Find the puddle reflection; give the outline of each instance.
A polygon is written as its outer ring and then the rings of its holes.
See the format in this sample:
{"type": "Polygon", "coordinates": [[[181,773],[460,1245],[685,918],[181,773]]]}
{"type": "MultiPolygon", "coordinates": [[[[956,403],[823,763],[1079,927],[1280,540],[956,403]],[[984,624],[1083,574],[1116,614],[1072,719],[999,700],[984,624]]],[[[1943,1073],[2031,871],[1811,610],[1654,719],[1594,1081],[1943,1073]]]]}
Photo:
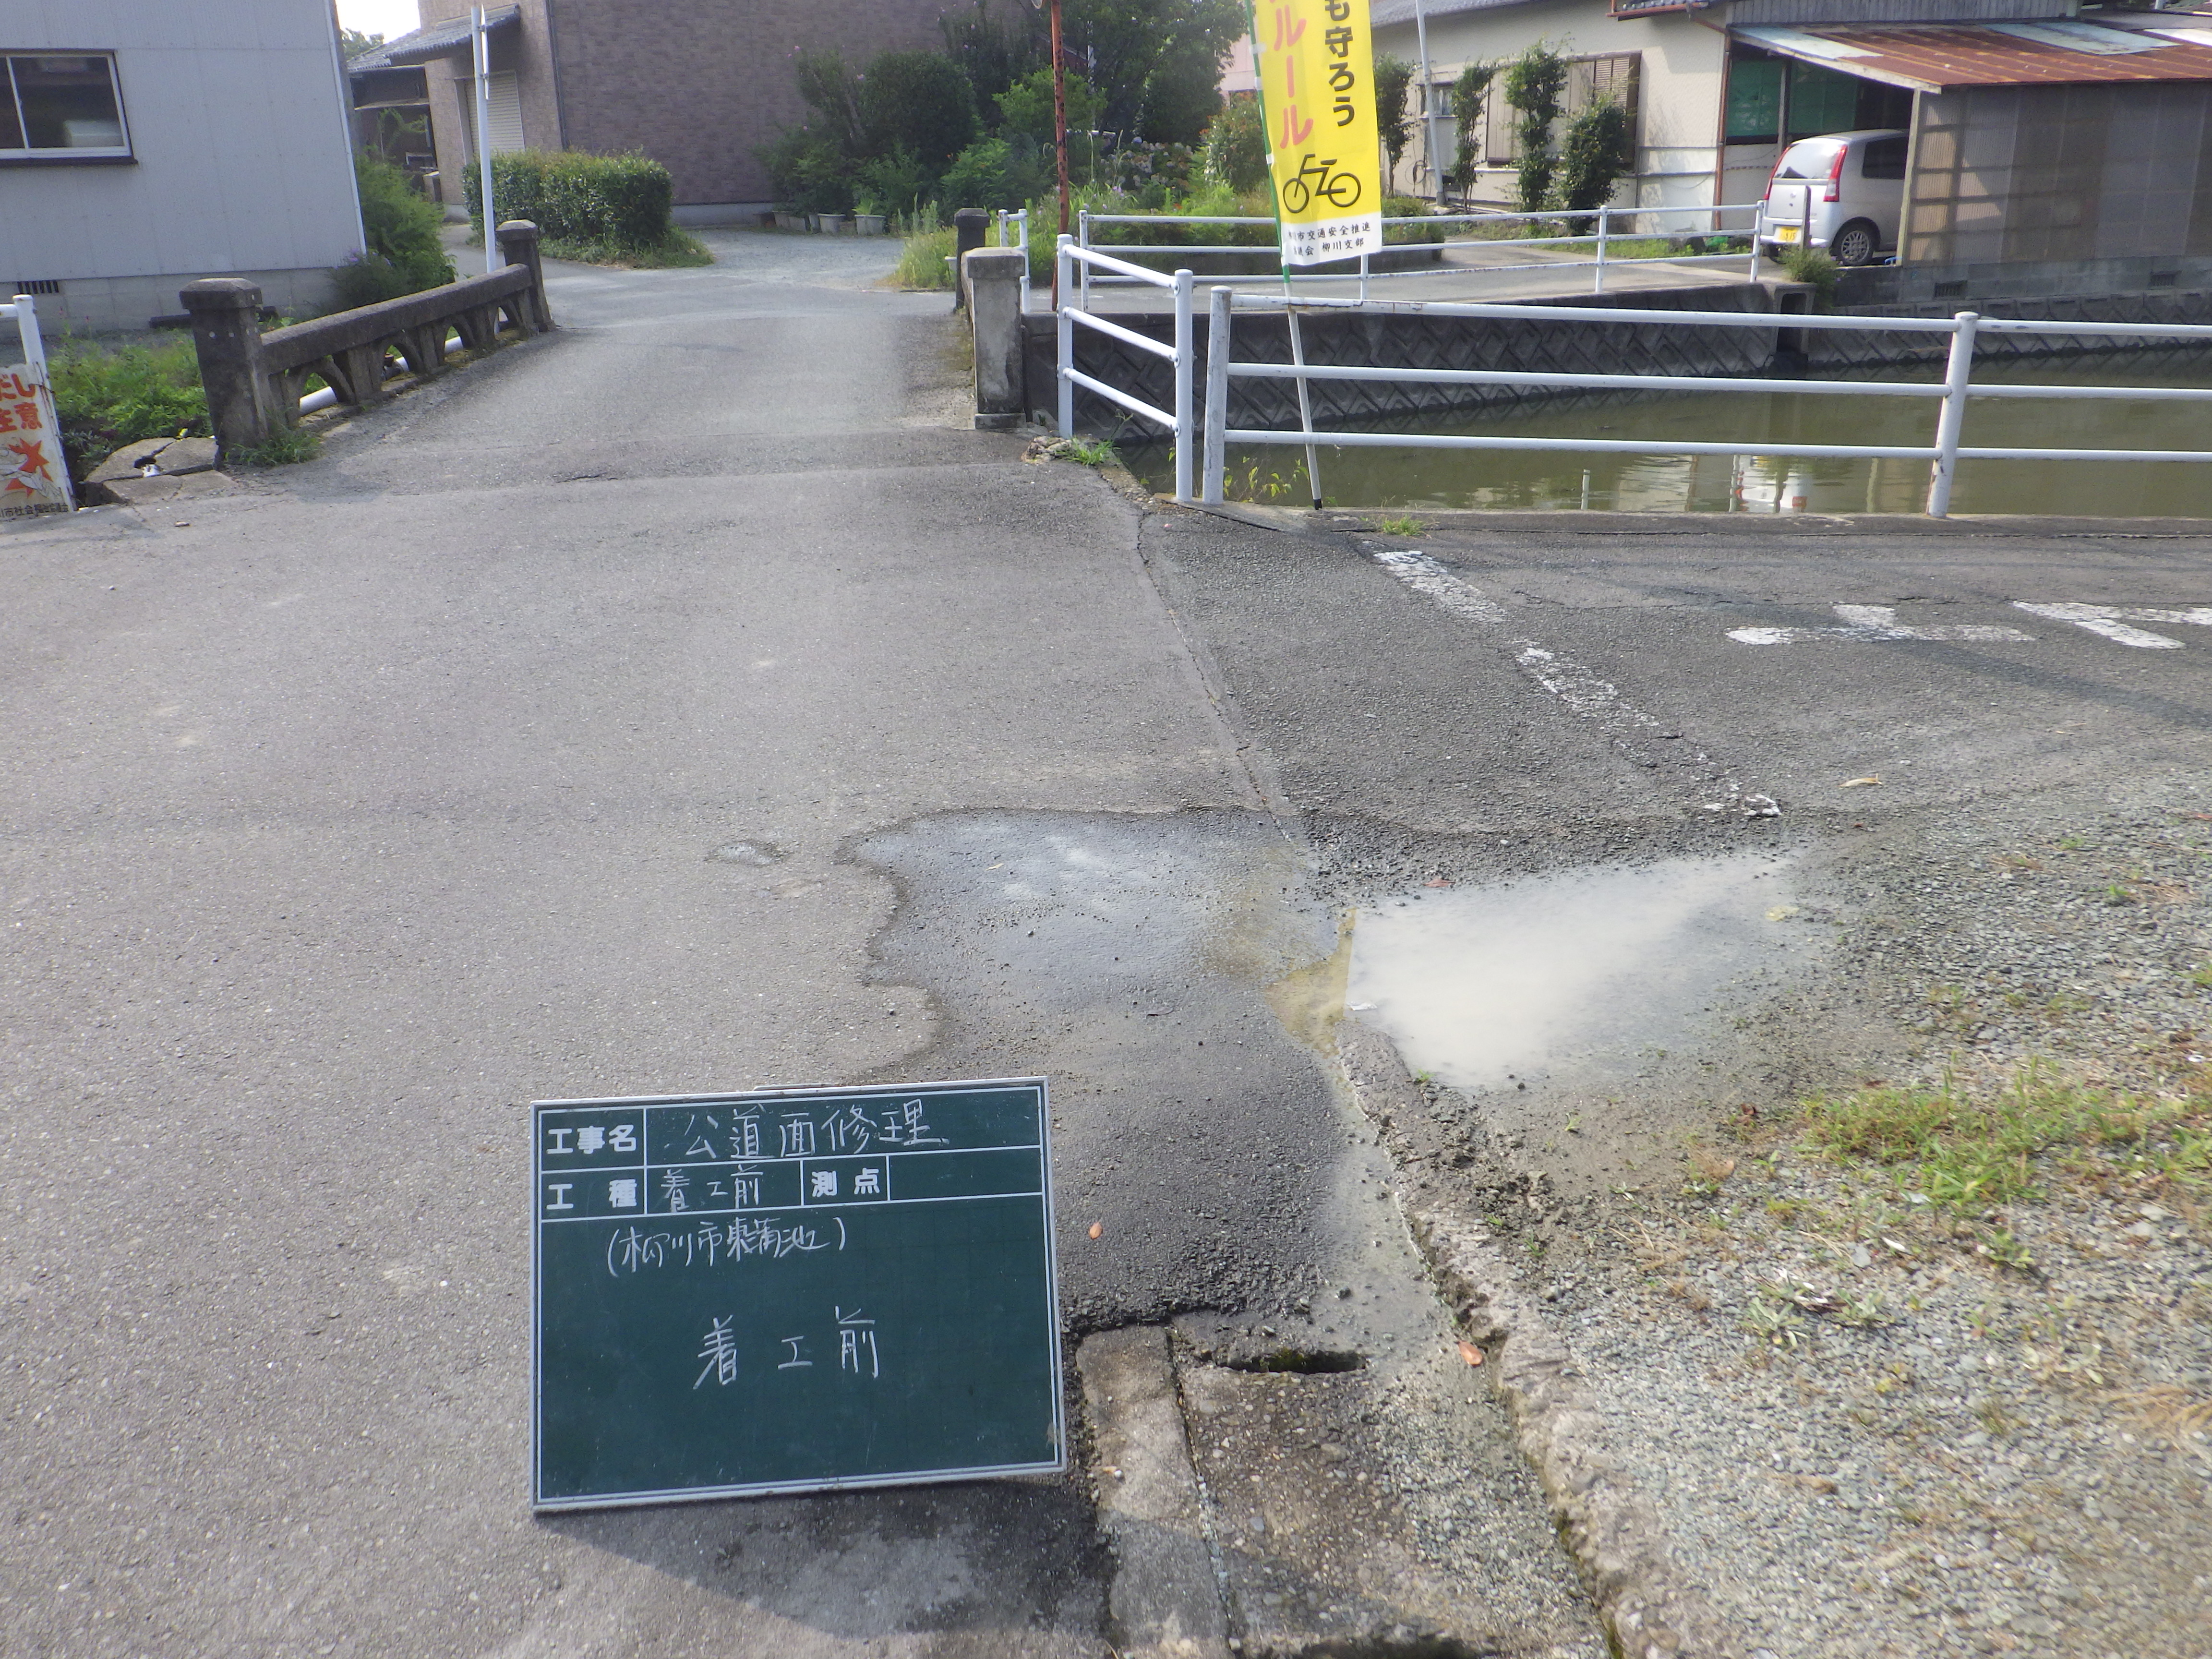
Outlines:
{"type": "Polygon", "coordinates": [[[1763,854],[1589,870],[1400,896],[1357,913],[1346,1002],[1390,1036],[1409,1068],[1460,1089],[1495,1089],[1515,1081],[1634,1069],[1641,1050],[1681,1042],[1701,1025],[1717,994],[1753,971],[1775,965],[1787,938],[1768,912],[1785,906],[1787,865],[1763,854]]]}

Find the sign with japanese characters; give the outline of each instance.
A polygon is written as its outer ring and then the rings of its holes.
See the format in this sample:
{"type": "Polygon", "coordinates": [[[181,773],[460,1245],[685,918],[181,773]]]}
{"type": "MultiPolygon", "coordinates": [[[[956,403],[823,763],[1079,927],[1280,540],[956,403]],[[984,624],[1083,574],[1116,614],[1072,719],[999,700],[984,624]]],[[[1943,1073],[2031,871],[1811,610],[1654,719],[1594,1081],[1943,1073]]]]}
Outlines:
{"type": "Polygon", "coordinates": [[[18,517],[41,513],[70,511],[73,502],[59,427],[31,301],[22,296],[0,311],[0,316],[12,315],[21,334],[23,362],[6,362],[6,348],[0,345],[0,517],[18,517]]]}
{"type": "Polygon", "coordinates": [[[1030,1079],[645,1099],[542,1102],[534,1106],[534,1506],[559,1510],[1053,1472],[1066,1464],[1046,1084],[1030,1079]]]}
{"type": "Polygon", "coordinates": [[[1281,258],[1285,265],[1316,264],[1381,250],[1382,184],[1372,69],[1368,0],[1255,0],[1253,36],[1281,237],[1281,258]]]}

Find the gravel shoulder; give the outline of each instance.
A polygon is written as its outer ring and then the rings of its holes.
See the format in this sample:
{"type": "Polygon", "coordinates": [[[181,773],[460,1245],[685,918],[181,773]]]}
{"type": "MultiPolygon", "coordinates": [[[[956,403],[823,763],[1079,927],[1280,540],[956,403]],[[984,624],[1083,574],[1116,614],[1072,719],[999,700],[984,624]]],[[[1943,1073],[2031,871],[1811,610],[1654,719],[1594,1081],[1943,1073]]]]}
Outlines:
{"type": "Polygon", "coordinates": [[[2204,870],[2212,852],[2212,777],[2176,772],[2120,793],[2048,794],[1897,817],[1821,851],[1777,924],[1825,936],[1816,970],[1721,1008],[1736,1044],[1790,1049],[1767,1073],[1721,1052],[1705,1129],[1680,1138],[1672,1158],[1596,1192],[1571,1152],[1515,1128],[1516,1103],[1407,1079],[1388,1127],[1410,1212],[1469,1229],[1565,1347],[1597,1424],[1589,1443],[1610,1480],[1648,1507],[1681,1580],[1709,1598],[1740,1651],[1799,1656],[2212,1653],[2212,1179],[2208,1152],[2204,870]],[[2102,1103],[2099,1124],[2030,1155],[1990,1202],[1949,1194],[1937,1163],[1840,1157],[1813,1146],[1805,1097],[1996,1103],[2025,1074],[2036,1097],[2102,1103]]]}

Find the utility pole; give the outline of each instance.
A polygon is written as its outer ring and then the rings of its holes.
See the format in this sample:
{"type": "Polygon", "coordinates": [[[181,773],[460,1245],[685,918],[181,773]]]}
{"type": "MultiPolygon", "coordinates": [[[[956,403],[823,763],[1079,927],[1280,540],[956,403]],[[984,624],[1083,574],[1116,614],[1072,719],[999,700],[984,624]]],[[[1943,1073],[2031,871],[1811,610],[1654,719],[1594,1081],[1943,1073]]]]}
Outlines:
{"type": "Polygon", "coordinates": [[[1417,28],[1417,45],[1422,87],[1425,127],[1425,149],[1431,175],[1432,199],[1441,205],[1443,191],[1443,169],[1438,152],[1435,90],[1425,34],[1425,17],[1423,0],[1414,0],[1414,13],[1417,28]]]}
{"type": "Polygon", "coordinates": [[[472,6],[471,15],[476,86],[476,122],[484,240],[485,270],[488,275],[499,269],[496,240],[489,122],[490,110],[489,87],[489,45],[485,8],[472,6]]]}

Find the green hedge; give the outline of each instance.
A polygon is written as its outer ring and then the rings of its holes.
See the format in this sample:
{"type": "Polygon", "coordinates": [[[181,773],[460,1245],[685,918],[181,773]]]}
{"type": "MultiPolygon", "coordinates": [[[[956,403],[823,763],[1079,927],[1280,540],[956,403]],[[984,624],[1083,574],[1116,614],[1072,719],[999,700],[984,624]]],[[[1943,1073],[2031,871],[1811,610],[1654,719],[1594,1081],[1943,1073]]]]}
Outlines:
{"type": "MultiPolygon", "coordinates": [[[[495,155],[492,161],[495,210],[501,220],[520,219],[535,222],[545,240],[611,245],[618,249],[641,252],[659,249],[674,239],[672,178],[665,167],[641,155],[600,155],[580,151],[522,150],[495,155]]],[[[474,164],[466,168],[465,185],[471,222],[480,237],[483,227],[479,169],[474,164]]]]}

